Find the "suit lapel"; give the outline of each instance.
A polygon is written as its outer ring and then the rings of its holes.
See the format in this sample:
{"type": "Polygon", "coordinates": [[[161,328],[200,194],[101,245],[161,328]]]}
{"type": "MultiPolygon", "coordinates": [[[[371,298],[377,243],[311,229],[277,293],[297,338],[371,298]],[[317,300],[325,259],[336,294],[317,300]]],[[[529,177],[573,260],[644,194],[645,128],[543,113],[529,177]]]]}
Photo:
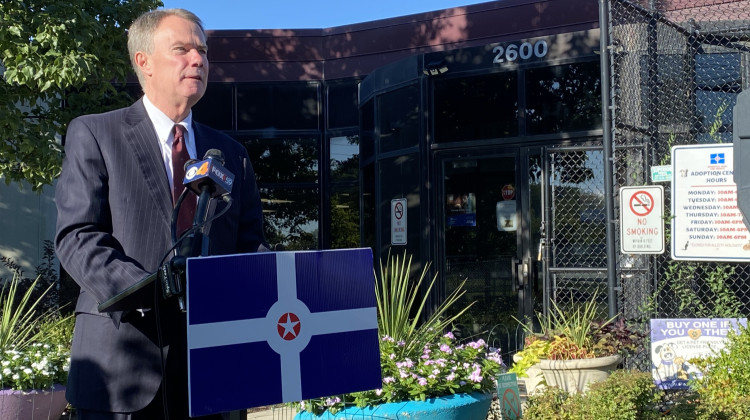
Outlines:
{"type": "Polygon", "coordinates": [[[123,132],[123,138],[128,142],[139,165],[146,185],[150,187],[143,193],[151,196],[159,212],[159,216],[164,218],[168,223],[171,219],[173,206],[171,191],[165,170],[157,135],[144,107],[141,99],[129,108],[125,118],[125,126],[123,132]]]}
{"type": "Polygon", "coordinates": [[[193,132],[195,137],[196,155],[196,160],[202,160],[209,148],[209,142],[207,138],[200,125],[193,121],[193,132]]]}

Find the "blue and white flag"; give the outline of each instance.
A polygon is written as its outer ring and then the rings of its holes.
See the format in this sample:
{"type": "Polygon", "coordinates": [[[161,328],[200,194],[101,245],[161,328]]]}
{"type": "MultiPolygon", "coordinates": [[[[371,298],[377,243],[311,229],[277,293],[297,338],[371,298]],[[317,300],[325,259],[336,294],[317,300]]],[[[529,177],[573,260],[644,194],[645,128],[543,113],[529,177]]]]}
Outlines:
{"type": "Polygon", "coordinates": [[[381,378],[372,256],[371,249],[362,249],[260,253],[187,259],[187,321],[188,367],[190,416],[197,416],[312,398],[380,388],[381,378]]]}

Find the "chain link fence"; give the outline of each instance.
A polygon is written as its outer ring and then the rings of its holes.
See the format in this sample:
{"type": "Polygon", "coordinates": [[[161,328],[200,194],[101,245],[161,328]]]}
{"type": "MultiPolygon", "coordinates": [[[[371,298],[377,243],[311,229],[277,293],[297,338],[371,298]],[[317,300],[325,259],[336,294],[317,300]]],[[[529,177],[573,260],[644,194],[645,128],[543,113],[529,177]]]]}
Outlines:
{"type": "MultiPolygon", "coordinates": [[[[747,61],[750,50],[750,1],[667,0],[641,1],[616,0],[611,2],[609,35],[612,102],[612,137],[614,144],[614,188],[651,184],[650,166],[671,165],[670,152],[672,146],[719,143],[730,143],[732,139],[732,111],[738,94],[748,83],[747,61]]],[[[681,261],[672,260],[668,245],[664,255],[621,255],[617,264],[620,285],[619,308],[626,318],[653,317],[734,317],[748,315],[750,296],[746,281],[750,275],[750,267],[746,264],[681,261]]],[[[670,209],[671,182],[664,185],[666,242],[670,243],[670,209]]],[[[618,215],[621,203],[615,201],[618,215]]]]}
{"type": "MultiPolygon", "coordinates": [[[[750,84],[750,1],[716,0],[660,0],[644,1],[612,0],[609,5],[609,48],[613,156],[614,216],[619,218],[621,204],[617,193],[621,187],[656,184],[650,178],[651,166],[671,165],[671,146],[732,142],[732,113],[738,93],[750,84]]],[[[594,141],[590,147],[551,148],[546,159],[550,176],[548,216],[550,222],[547,289],[550,298],[560,306],[597,299],[603,314],[607,311],[606,219],[602,144],[594,141]]],[[[671,183],[663,181],[664,193],[666,252],[656,255],[620,253],[620,224],[615,223],[617,309],[626,319],[645,322],[649,318],[686,317],[740,317],[750,315],[750,265],[743,263],[676,261],[670,255],[670,210],[671,183]]]]}

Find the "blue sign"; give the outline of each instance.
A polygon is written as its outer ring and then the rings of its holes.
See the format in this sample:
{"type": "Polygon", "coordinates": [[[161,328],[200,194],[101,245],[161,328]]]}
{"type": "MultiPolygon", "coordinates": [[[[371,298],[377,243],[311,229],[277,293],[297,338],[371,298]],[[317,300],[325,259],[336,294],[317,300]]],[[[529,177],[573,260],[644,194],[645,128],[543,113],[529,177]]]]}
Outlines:
{"type": "Polygon", "coordinates": [[[370,249],[344,249],[340,250],[260,253],[187,259],[188,367],[190,416],[197,416],[378,388],[382,387],[375,297],[372,253],[370,249]]]}
{"type": "Polygon", "coordinates": [[[650,323],[651,331],[651,365],[653,378],[656,386],[662,389],[689,389],[688,382],[692,379],[702,377],[702,372],[689,361],[693,359],[704,359],[712,356],[723,349],[730,330],[738,331],[738,325],[747,326],[747,318],[675,318],[673,319],[651,319],[650,323]]]}

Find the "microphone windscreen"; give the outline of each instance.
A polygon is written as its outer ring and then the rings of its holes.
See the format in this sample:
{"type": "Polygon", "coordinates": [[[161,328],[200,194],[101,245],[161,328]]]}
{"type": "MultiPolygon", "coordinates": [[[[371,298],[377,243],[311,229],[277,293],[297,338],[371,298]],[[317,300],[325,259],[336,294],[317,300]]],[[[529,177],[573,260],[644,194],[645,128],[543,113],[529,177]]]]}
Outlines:
{"type": "Polygon", "coordinates": [[[204,156],[204,159],[212,158],[217,160],[218,161],[223,165],[225,164],[225,159],[222,151],[218,149],[209,149],[204,156]]]}

